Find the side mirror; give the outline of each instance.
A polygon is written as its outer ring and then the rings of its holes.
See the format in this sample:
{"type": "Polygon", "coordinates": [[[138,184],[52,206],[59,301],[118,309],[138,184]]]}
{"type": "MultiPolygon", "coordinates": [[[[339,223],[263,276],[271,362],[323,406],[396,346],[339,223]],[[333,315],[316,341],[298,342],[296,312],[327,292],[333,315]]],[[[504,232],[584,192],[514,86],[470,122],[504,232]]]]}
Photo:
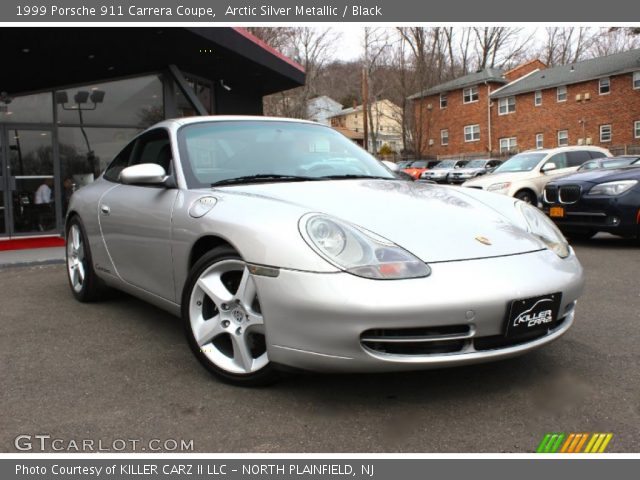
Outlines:
{"type": "Polygon", "coordinates": [[[552,162],[549,162],[542,166],[541,171],[541,172],[545,173],[554,170],[558,169],[557,168],[556,164],[552,162]]]}
{"type": "Polygon", "coordinates": [[[167,178],[167,174],[164,168],[158,164],[148,163],[127,167],[120,172],[120,181],[125,184],[143,184],[154,185],[163,184],[167,178]]]}

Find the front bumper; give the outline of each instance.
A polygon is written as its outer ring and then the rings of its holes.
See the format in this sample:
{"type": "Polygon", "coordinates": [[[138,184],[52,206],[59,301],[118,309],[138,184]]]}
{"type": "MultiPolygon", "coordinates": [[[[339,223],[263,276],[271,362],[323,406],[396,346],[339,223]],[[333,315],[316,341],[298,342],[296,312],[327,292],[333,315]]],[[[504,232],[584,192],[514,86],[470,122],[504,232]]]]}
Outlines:
{"type": "Polygon", "coordinates": [[[562,207],[564,211],[564,218],[551,217],[561,230],[565,232],[599,231],[624,236],[635,236],[640,234],[640,192],[632,192],[616,197],[610,197],[598,196],[590,197],[582,195],[578,202],[570,204],[542,202],[542,209],[548,216],[552,207],[562,207]]]}
{"type": "Polygon", "coordinates": [[[385,281],[364,279],[345,273],[316,273],[282,270],[277,278],[255,276],[263,315],[265,319],[268,354],[271,362],[298,368],[317,371],[368,372],[411,370],[477,363],[515,356],[549,343],[565,333],[573,323],[575,302],[583,290],[582,269],[574,254],[563,260],[548,250],[525,254],[487,259],[431,264],[432,274],[424,279],[385,281]],[[563,292],[559,313],[561,321],[552,329],[538,337],[515,343],[505,342],[503,335],[508,306],[512,300],[530,298],[552,292],[563,292]],[[417,329],[431,331],[441,337],[434,338],[431,350],[414,352],[382,351],[366,340],[373,330],[417,329]]]}
{"type": "Polygon", "coordinates": [[[421,175],[420,178],[422,180],[427,180],[435,182],[441,184],[447,183],[447,175],[442,176],[438,176],[430,175],[426,174],[428,175],[421,175]]]}

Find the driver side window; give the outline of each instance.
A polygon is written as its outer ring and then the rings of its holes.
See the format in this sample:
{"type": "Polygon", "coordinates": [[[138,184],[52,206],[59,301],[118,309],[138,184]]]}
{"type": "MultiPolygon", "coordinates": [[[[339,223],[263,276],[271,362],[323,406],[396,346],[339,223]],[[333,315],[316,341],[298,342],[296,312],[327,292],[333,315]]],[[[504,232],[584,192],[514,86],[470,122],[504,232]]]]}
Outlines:
{"type": "Polygon", "coordinates": [[[172,163],[172,156],[170,139],[167,131],[163,129],[156,129],[146,133],[135,139],[120,152],[107,168],[104,174],[104,178],[112,182],[119,182],[119,178],[121,171],[129,166],[145,163],[154,163],[163,167],[169,176],[173,172],[172,163]]]}
{"type": "Polygon", "coordinates": [[[568,167],[566,153],[558,153],[550,158],[545,164],[549,163],[553,163],[555,164],[557,169],[563,169],[568,167]]]}

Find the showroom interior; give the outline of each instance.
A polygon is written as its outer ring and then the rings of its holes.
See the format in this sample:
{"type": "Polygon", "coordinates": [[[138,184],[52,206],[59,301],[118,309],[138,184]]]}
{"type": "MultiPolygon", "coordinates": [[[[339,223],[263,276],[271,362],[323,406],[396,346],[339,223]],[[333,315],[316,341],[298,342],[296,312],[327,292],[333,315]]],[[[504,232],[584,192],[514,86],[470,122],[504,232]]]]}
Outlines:
{"type": "Polygon", "coordinates": [[[0,28],[0,42],[3,46],[4,64],[0,80],[0,241],[40,237],[58,237],[63,229],[64,216],[70,195],[74,190],[94,180],[118,151],[132,138],[146,128],[166,118],[208,114],[261,115],[263,96],[304,85],[305,77],[303,68],[240,28],[156,28],[0,28]]]}

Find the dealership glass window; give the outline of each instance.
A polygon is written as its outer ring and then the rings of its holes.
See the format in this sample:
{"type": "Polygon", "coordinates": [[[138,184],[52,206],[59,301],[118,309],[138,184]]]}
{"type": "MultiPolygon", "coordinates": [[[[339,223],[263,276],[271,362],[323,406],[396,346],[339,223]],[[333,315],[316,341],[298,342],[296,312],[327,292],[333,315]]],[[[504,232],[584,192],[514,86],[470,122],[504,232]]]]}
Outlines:
{"type": "Polygon", "coordinates": [[[633,73],[633,88],[636,89],[640,89],[640,71],[637,71],[633,73]]]}
{"type": "MultiPolygon", "coordinates": [[[[211,83],[194,77],[190,75],[184,75],[187,82],[209,114],[213,114],[213,96],[211,83]]],[[[175,92],[178,114],[179,117],[194,116],[199,115],[191,103],[182,93],[176,84],[175,92]]],[[[357,119],[359,115],[355,114],[355,118],[357,119]]]]}
{"type": "Polygon", "coordinates": [[[606,125],[601,125],[600,128],[600,142],[610,142],[612,138],[612,128],[610,124],[606,125]]]}
{"type": "Polygon", "coordinates": [[[440,94],[440,108],[443,109],[447,107],[448,103],[448,98],[446,93],[444,94],[440,94]]]}
{"type": "Polygon", "coordinates": [[[441,145],[445,146],[448,145],[449,135],[448,129],[442,129],[440,133],[441,133],[441,145]]]}
{"type": "Polygon", "coordinates": [[[470,103],[478,101],[479,97],[478,91],[478,87],[477,86],[474,86],[463,89],[463,103],[470,103]]]}
{"type": "Polygon", "coordinates": [[[634,124],[634,137],[636,138],[640,138],[640,121],[635,121],[634,124]]]}
{"type": "Polygon", "coordinates": [[[93,181],[120,151],[142,129],[136,128],[74,127],[59,127],[58,132],[58,145],[61,169],[60,181],[63,191],[68,188],[77,189],[93,181]]]}
{"type": "Polygon", "coordinates": [[[535,138],[536,148],[536,149],[540,149],[544,148],[544,136],[542,133],[538,133],[535,138]]]}
{"type": "Polygon", "coordinates": [[[12,97],[0,94],[0,123],[53,123],[53,109],[52,96],[49,92],[29,95],[12,97]]]}
{"type": "Polygon", "coordinates": [[[515,151],[517,148],[517,141],[516,137],[511,137],[509,138],[501,138],[500,141],[500,153],[506,153],[515,151]]]}
{"type": "Polygon", "coordinates": [[[564,146],[568,146],[569,144],[568,130],[559,130],[557,134],[558,142],[558,146],[560,147],[564,146]]]}
{"type": "Polygon", "coordinates": [[[480,128],[479,123],[475,125],[469,125],[464,127],[464,138],[465,142],[472,142],[480,140],[480,128]]]}
{"type": "Polygon", "coordinates": [[[534,105],[537,106],[541,106],[542,104],[542,92],[541,90],[537,90],[534,94],[534,105]]]}
{"type": "Polygon", "coordinates": [[[610,87],[611,89],[610,81],[610,77],[607,77],[599,79],[599,94],[601,95],[605,95],[610,93],[610,87]]]}
{"type": "Polygon", "coordinates": [[[123,125],[150,126],[164,118],[162,81],[158,75],[145,76],[75,87],[55,92],[54,100],[57,106],[58,123],[80,125],[88,124],[97,125],[123,125]]]}
{"type": "Polygon", "coordinates": [[[516,99],[514,95],[509,97],[501,98],[499,100],[499,115],[505,115],[510,113],[514,113],[516,110],[516,99]]]}
{"type": "Polygon", "coordinates": [[[567,87],[565,86],[560,86],[558,87],[557,88],[557,102],[563,102],[567,100],[567,87]]]}

